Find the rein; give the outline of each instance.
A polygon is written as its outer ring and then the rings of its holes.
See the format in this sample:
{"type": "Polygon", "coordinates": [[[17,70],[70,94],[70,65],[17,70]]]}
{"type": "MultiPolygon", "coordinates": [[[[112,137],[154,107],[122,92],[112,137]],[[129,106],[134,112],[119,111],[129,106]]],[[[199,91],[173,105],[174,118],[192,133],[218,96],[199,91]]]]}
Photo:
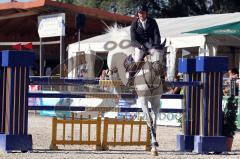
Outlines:
{"type": "Polygon", "coordinates": [[[140,69],[144,72],[143,73],[144,80],[147,85],[148,89],[149,89],[151,94],[153,94],[153,91],[157,89],[162,85],[163,85],[163,82],[160,76],[162,76],[160,75],[164,72],[163,69],[164,68],[160,62],[160,61],[153,62],[147,61],[149,65],[150,75],[151,79],[150,77],[150,82],[147,81],[146,77],[145,73],[146,74],[144,71],[144,68],[142,68],[140,69]],[[154,87],[154,82],[157,78],[158,76],[159,78],[159,83],[157,87],[154,87]],[[156,75],[153,75],[153,71],[154,73],[156,75]],[[153,66],[157,66],[157,68],[155,67],[153,66]]]}

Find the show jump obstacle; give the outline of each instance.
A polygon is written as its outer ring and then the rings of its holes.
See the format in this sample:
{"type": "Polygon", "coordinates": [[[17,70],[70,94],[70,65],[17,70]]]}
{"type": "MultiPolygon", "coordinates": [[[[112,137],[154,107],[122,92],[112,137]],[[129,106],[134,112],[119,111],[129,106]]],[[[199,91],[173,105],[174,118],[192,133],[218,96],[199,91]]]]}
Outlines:
{"type": "Polygon", "coordinates": [[[184,135],[177,135],[177,149],[181,151],[193,151],[199,153],[218,152],[222,152],[226,151],[226,137],[222,136],[222,86],[223,72],[227,71],[228,65],[228,57],[218,57],[200,56],[193,59],[179,59],[179,72],[186,73],[187,80],[192,81],[199,81],[203,84],[201,89],[198,87],[187,87],[186,98],[186,109],[184,115],[185,120],[184,121],[185,128],[184,131],[184,135]]]}
{"type": "MultiPolygon", "coordinates": [[[[222,128],[222,79],[223,73],[228,69],[228,59],[225,57],[197,57],[193,59],[186,59],[184,58],[179,60],[179,71],[184,73],[186,82],[183,82],[176,84],[182,86],[186,86],[185,101],[185,109],[183,109],[183,115],[184,135],[177,135],[177,149],[181,151],[194,151],[198,153],[217,152],[222,152],[226,151],[226,137],[221,136],[222,128]]],[[[2,51],[0,58],[1,65],[0,70],[0,96],[1,94],[0,102],[2,103],[0,111],[0,149],[7,152],[17,150],[24,151],[28,151],[32,149],[32,136],[28,134],[28,109],[39,110],[56,110],[54,107],[28,107],[28,97],[40,97],[51,98],[55,97],[62,98],[73,98],[71,93],[53,94],[28,94],[29,76],[29,66],[34,65],[34,53],[26,51],[2,51]]],[[[58,110],[77,111],[86,111],[87,109],[83,107],[76,107],[65,106],[61,107],[58,107],[58,110]]],[[[82,82],[75,82],[75,84],[96,84],[100,82],[96,80],[90,81],[82,79],[82,82]]],[[[74,94],[75,98],[84,98],[89,96],[91,94],[74,94]]],[[[127,112],[139,111],[134,108],[127,112]]],[[[38,85],[37,79],[32,82],[38,85]]],[[[178,110],[170,110],[169,108],[168,112],[173,112],[178,110]]],[[[123,94],[122,97],[127,97],[128,95],[123,94]]],[[[120,109],[116,111],[128,111],[120,109]]],[[[60,81],[69,81],[65,79],[64,80],[60,79],[60,81]]],[[[75,81],[74,80],[70,81],[70,83],[75,81]]]]}

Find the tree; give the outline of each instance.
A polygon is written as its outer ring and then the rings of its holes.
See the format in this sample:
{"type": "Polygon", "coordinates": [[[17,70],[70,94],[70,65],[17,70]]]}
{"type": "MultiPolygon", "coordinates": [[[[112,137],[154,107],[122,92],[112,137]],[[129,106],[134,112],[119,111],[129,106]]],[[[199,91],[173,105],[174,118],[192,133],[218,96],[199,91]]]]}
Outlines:
{"type": "Polygon", "coordinates": [[[240,11],[240,0],[56,0],[60,2],[69,3],[86,7],[97,8],[105,10],[110,12],[115,13],[126,15],[135,15],[137,6],[142,3],[146,3],[148,5],[149,15],[154,18],[165,17],[178,17],[195,15],[199,15],[215,13],[226,13],[240,11]]]}
{"type": "Polygon", "coordinates": [[[238,0],[213,0],[213,3],[212,8],[214,13],[221,13],[236,12],[240,11],[240,1],[238,0]]]}

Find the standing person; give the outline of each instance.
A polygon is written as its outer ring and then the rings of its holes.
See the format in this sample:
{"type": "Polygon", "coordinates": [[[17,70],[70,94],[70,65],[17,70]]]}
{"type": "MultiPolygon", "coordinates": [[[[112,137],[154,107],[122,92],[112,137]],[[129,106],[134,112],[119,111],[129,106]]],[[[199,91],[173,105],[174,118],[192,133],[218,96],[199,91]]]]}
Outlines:
{"type": "MultiPolygon", "coordinates": [[[[229,69],[228,72],[228,79],[226,83],[228,86],[223,89],[223,93],[225,96],[229,94],[230,93],[230,89],[231,81],[234,79],[238,79],[239,77],[239,73],[237,68],[231,68],[233,69],[229,69]]],[[[236,96],[238,93],[238,83],[236,86],[236,91],[235,89],[236,96]]]]}
{"type": "Polygon", "coordinates": [[[134,73],[129,72],[129,80],[131,81],[135,74],[134,72],[139,68],[141,62],[147,53],[150,53],[155,51],[161,49],[161,39],[159,30],[158,26],[156,22],[153,18],[148,17],[147,10],[147,6],[143,4],[144,5],[139,6],[137,10],[137,18],[133,20],[133,21],[130,28],[131,39],[131,43],[135,50],[132,56],[134,64],[131,70],[134,73]]]}

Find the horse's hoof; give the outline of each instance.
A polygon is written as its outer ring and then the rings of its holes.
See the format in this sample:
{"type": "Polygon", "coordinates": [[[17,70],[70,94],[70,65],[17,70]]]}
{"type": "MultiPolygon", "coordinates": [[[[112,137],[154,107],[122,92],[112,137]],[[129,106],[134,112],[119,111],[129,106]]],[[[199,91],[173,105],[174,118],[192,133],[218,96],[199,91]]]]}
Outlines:
{"type": "Polygon", "coordinates": [[[151,155],[154,156],[158,156],[158,151],[155,150],[151,150],[151,155]]]}
{"type": "Polygon", "coordinates": [[[152,145],[153,146],[159,147],[159,146],[158,142],[153,142],[152,145]]]}

